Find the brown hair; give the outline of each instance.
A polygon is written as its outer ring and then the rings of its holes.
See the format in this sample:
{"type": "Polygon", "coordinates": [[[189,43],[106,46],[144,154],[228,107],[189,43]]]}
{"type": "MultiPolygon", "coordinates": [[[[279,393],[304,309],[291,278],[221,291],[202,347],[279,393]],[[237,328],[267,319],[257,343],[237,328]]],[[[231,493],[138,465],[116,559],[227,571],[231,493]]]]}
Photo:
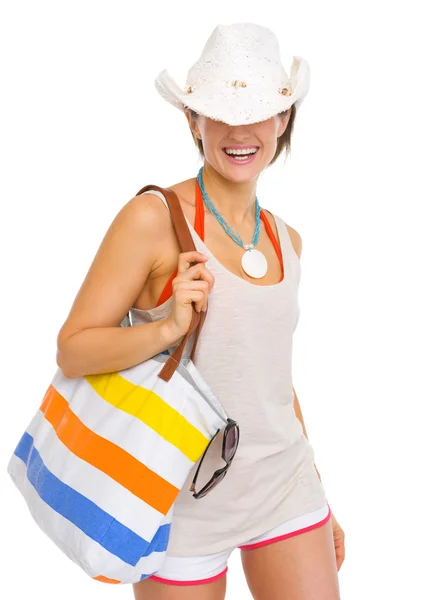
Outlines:
{"type": "MultiPolygon", "coordinates": [[[[268,166],[273,165],[283,150],[285,150],[286,158],[291,152],[291,136],[293,131],[296,112],[296,107],[294,103],[290,108],[290,117],[286,128],[283,134],[278,138],[276,151],[271,161],[268,166]]],[[[191,129],[191,134],[195,144],[202,158],[204,158],[204,154],[202,140],[196,137],[191,129]]],[[[185,110],[188,110],[193,118],[196,118],[198,115],[195,111],[185,105],[185,110]]],[[[288,111],[279,112],[279,116],[283,117],[288,111]]]]}

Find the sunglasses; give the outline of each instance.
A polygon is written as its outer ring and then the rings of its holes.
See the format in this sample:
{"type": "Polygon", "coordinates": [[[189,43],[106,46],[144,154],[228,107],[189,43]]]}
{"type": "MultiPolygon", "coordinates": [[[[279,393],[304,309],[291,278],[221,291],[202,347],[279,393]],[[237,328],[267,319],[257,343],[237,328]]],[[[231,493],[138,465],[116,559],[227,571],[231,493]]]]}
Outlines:
{"type": "Polygon", "coordinates": [[[190,489],[193,493],[193,496],[196,500],[202,498],[218,485],[222,481],[226,475],[229,467],[235,455],[239,442],[240,431],[237,422],[229,418],[228,418],[226,427],[224,433],[222,448],[222,459],[226,462],[225,466],[215,471],[210,480],[196,493],[195,486],[199,472],[207,451],[208,449],[220,430],[220,428],[211,439],[202,457],[195,474],[190,489]]]}

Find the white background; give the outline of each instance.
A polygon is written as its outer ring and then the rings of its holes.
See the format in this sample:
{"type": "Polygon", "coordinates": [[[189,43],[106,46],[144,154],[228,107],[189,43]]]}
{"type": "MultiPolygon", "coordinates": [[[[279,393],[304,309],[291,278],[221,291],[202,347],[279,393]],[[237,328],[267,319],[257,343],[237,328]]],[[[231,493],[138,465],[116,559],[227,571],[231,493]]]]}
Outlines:
{"type": "MultiPolygon", "coordinates": [[[[298,230],[303,240],[300,318],[294,345],[294,382],[329,503],[346,535],[346,559],[339,573],[342,600],[417,597],[420,592],[420,494],[421,314],[420,170],[421,156],[421,45],[416,3],[315,1],[277,2],[147,2],[40,1],[4,3],[1,10],[1,226],[2,292],[1,296],[3,373],[1,430],[2,582],[9,600],[39,597],[49,600],[132,598],[132,586],[112,586],[92,581],[40,532],[6,472],[8,459],[37,408],[55,371],[56,337],[105,232],[118,210],[146,184],[169,185],[195,175],[201,165],[183,114],[162,99],[153,86],[154,77],[165,67],[182,87],[187,73],[215,26],[248,20],[269,27],[278,35],[284,67],[288,73],[293,55],[305,56],[311,67],[311,89],[297,115],[291,159],[282,158],[262,175],[258,188],[260,203],[298,230]]],[[[229,562],[227,599],[249,598],[237,551],[229,562]]]]}

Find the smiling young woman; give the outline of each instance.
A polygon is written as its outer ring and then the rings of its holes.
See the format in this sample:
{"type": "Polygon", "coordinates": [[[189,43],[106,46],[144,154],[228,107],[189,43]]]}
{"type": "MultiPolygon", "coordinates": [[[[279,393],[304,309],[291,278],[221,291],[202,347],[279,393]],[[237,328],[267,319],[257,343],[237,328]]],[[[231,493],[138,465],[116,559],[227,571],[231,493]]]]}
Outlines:
{"type": "MultiPolygon", "coordinates": [[[[107,372],[128,367],[161,352],[171,352],[186,333],[193,309],[208,311],[195,354],[195,365],[218,399],[240,426],[236,455],[230,459],[230,445],[221,430],[208,449],[194,482],[195,467],[174,502],[170,535],[163,565],[158,570],[133,585],[136,600],[220,600],[224,599],[229,556],[240,547],[246,579],[255,600],[339,600],[332,513],[314,465],[314,452],[295,409],[292,375],[293,336],[299,319],[298,289],[301,275],[300,256],[300,235],[277,214],[261,207],[256,188],[261,173],[276,161],[283,151],[288,155],[297,111],[309,89],[309,66],[303,58],[294,57],[289,78],[281,65],[277,39],[269,29],[249,23],[216,27],[197,62],[191,68],[183,91],[164,70],[155,81],[158,92],[184,114],[204,163],[196,176],[170,185],[178,197],[197,252],[181,254],[164,194],[150,190],[131,199],[121,210],[106,235],[59,336],[59,361],[70,373],[107,372]],[[192,490],[216,485],[205,497],[192,496],[192,490]],[[116,328],[128,311],[134,327],[116,328]],[[223,468],[231,460],[229,471],[223,468]]],[[[185,352],[192,350],[188,341],[185,352]]]]}
{"type": "MultiPolygon", "coordinates": [[[[183,211],[197,249],[208,257],[205,277],[210,276],[210,294],[204,294],[209,312],[195,361],[207,381],[240,424],[241,435],[238,450],[227,476],[204,502],[191,499],[189,478],[176,501],[166,561],[159,571],[134,587],[136,600],[169,600],[197,598],[216,600],[224,599],[228,559],[235,548],[241,548],[243,569],[251,592],[256,600],[287,600],[299,597],[303,600],[339,600],[339,589],[333,533],[333,517],[314,463],[314,454],[302,421],[295,409],[297,402],[292,380],[292,337],[299,319],[298,288],[300,277],[300,235],[278,215],[260,207],[256,192],[259,175],[284,152],[288,157],[296,114],[309,86],[307,62],[295,56],[290,79],[286,77],[277,55],[275,38],[269,30],[250,24],[216,27],[198,62],[190,69],[184,93],[164,70],[156,80],[157,91],[185,114],[192,137],[204,163],[196,177],[171,185],[181,200],[183,211]],[[214,57],[223,50],[230,59],[224,65],[214,57]],[[228,75],[235,71],[244,77],[241,83],[228,75]]],[[[172,282],[177,275],[177,245],[166,226],[157,253],[154,292],[143,292],[131,312],[136,324],[169,317],[172,300],[172,282]]],[[[210,473],[221,467],[221,435],[217,437],[204,459],[210,473]]],[[[155,193],[154,205],[159,212],[165,199],[155,193]]]]}
{"type": "MultiPolygon", "coordinates": [[[[268,167],[275,163],[284,149],[286,158],[290,154],[291,148],[291,137],[294,129],[294,125],[296,114],[296,107],[294,103],[290,108],[285,111],[282,111],[278,116],[282,119],[289,117],[283,134],[278,137],[277,142],[276,149],[272,158],[268,165],[268,167]]],[[[202,139],[195,134],[191,126],[191,135],[202,159],[205,158],[202,139]]],[[[185,111],[189,114],[188,118],[191,124],[200,115],[188,107],[185,107],[185,111]]]]}

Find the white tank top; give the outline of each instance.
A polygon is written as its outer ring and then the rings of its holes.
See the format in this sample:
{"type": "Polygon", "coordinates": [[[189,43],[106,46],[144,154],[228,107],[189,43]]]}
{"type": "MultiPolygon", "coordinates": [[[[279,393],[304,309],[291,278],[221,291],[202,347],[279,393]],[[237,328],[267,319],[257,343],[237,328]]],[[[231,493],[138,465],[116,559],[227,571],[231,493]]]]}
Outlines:
{"type": "MultiPolygon", "coordinates": [[[[196,248],[208,256],[207,267],[215,277],[213,292],[209,294],[207,315],[196,347],[195,364],[230,416],[239,423],[240,438],[237,452],[225,478],[204,498],[194,499],[189,488],[196,469],[195,465],[175,502],[168,551],[168,556],[196,556],[218,552],[232,546],[240,545],[287,520],[327,505],[325,493],[314,467],[314,453],[295,414],[292,375],[292,350],[293,334],[299,318],[298,289],[301,272],[300,262],[293,247],[284,221],[275,214],[284,266],[284,276],[281,282],[264,286],[251,283],[230,272],[216,259],[186,218],[196,248]]],[[[223,431],[220,431],[206,454],[197,484],[197,491],[209,479],[214,471],[225,464],[221,458],[223,431]]],[[[133,326],[167,318],[171,310],[172,296],[166,302],[150,310],[130,309],[130,315],[133,326]]],[[[189,352],[193,341],[193,335],[185,347],[185,353],[189,352]]],[[[159,191],[149,192],[160,196],[167,207],[166,199],[159,191]]]]}

